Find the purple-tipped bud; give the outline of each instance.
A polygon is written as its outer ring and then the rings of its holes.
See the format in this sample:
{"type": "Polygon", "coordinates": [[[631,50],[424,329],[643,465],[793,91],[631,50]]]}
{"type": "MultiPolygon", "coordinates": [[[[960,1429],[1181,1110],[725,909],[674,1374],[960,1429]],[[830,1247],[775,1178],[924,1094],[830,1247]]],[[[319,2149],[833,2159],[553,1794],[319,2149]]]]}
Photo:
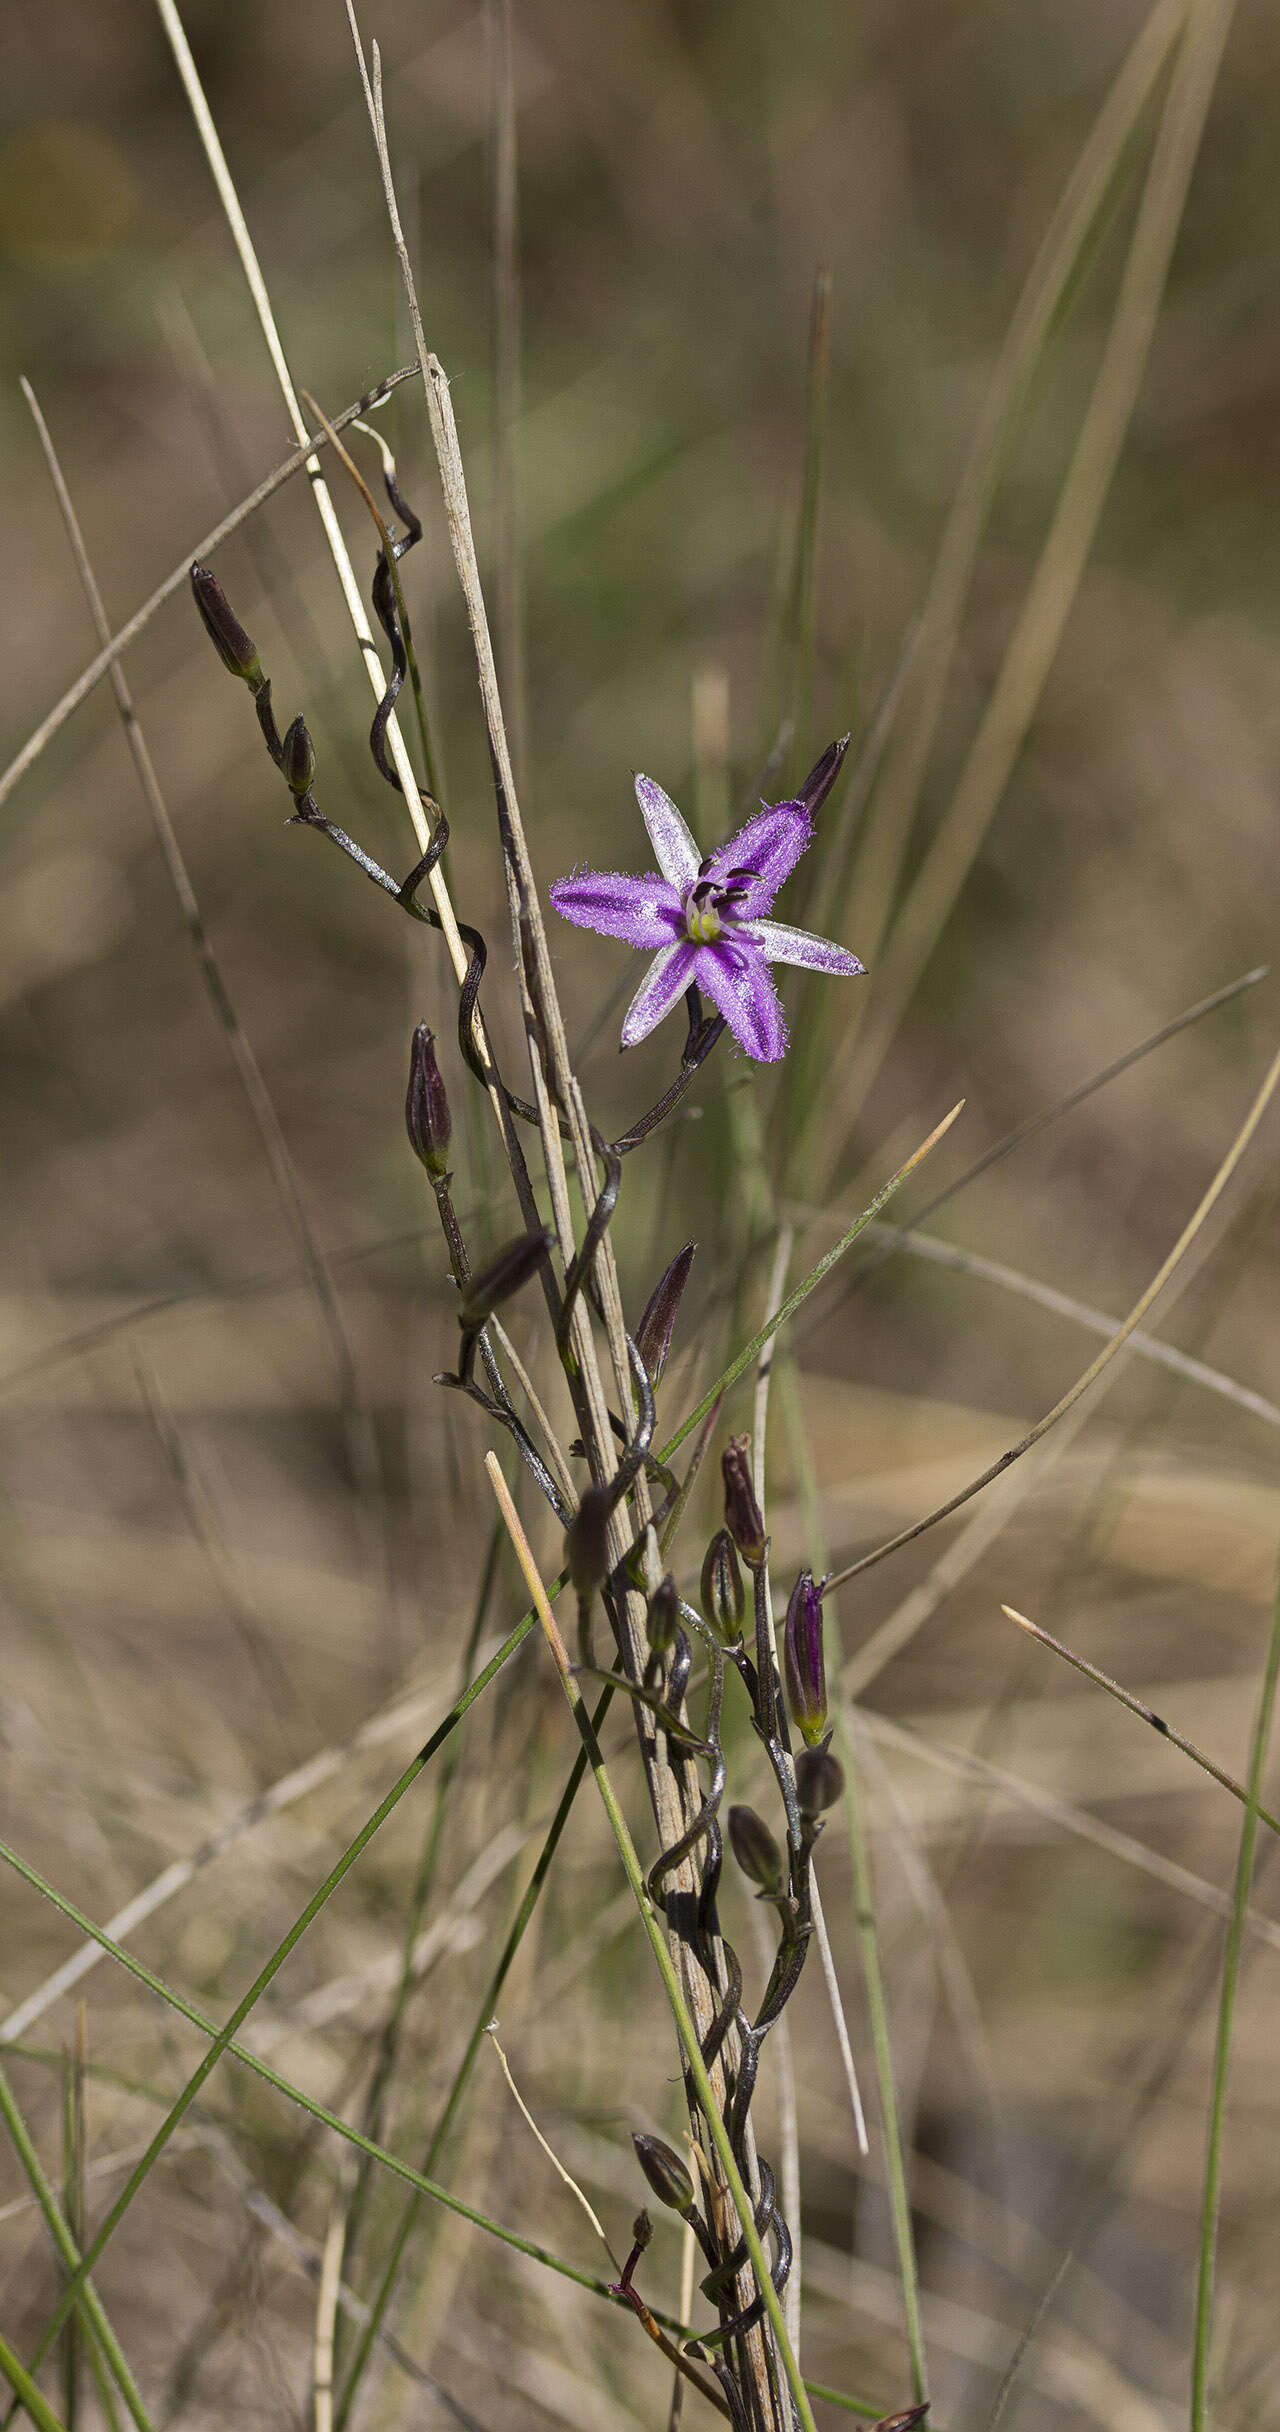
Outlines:
{"type": "Polygon", "coordinates": [[[634,1338],[655,1394],[668,1360],[678,1310],[696,1252],[696,1241],[690,1240],[671,1262],[660,1279],[643,1312],[634,1338]]]}
{"type": "Polygon", "coordinates": [[[838,1801],[844,1790],[844,1770],[825,1742],[802,1749],[796,1758],[795,1769],[797,1800],[802,1816],[813,1823],[838,1801]]]}
{"type": "Polygon", "coordinates": [[[206,629],[227,670],[245,682],[256,692],[263,683],[263,672],[256,647],[234,613],[217,579],[208,567],[196,560],[190,567],[189,579],[194,600],[206,629]]]}
{"type": "Polygon", "coordinates": [[[291,792],[299,801],[310,792],[316,771],[316,756],[313,741],[303,716],[299,714],[290,724],[283,739],[281,768],[291,792]]]}
{"type": "Polygon", "coordinates": [[[519,1236],[507,1244],[481,1272],[472,1278],[463,1291],[459,1311],[460,1323],[465,1334],[474,1334],[494,1309],[518,1292],[538,1269],[549,1246],[551,1236],[545,1227],[534,1232],[519,1236]]]}
{"type": "Polygon", "coordinates": [[[660,2202],[686,2216],[694,2206],[694,2187],[691,2174],[679,2155],[664,2140],[652,2135],[633,2133],[633,2144],[641,2167],[653,2193],[660,2202]]]}
{"type": "Polygon", "coordinates": [[[806,778],[796,798],[812,818],[816,816],[836,780],[850,742],[851,736],[847,734],[827,747],[806,778]]]}
{"type": "Polygon", "coordinates": [[[822,1600],[808,1568],[800,1572],[789,1601],[784,1634],[784,1669],[789,1710],[796,1727],[810,1747],[821,1739],[826,1730],[828,1713],[823,1644],[822,1600]]]}
{"type": "Polygon", "coordinates": [[[647,1603],[646,1630],[650,1649],[659,1656],[665,1656],[674,1645],[680,1626],[680,1600],[673,1576],[669,1572],[661,1581],[647,1603]]]}
{"type": "Polygon", "coordinates": [[[405,1107],[406,1127],[411,1147],[433,1179],[443,1179],[447,1173],[447,1157],[451,1134],[451,1118],[445,1087],[437,1062],[433,1033],[424,1021],[413,1032],[405,1107]]]}
{"type": "Polygon", "coordinates": [[[720,1529],[711,1540],[702,1567],[700,1589],[703,1614],[718,1640],[726,1647],[736,1646],[740,1642],[745,1614],[745,1590],[732,1539],[726,1529],[720,1529]]]}
{"type": "Polygon", "coordinates": [[[571,1519],[565,1534],[565,1558],[572,1586],[580,1599],[590,1599],[605,1581],[609,1567],[607,1537],[608,1522],[612,1506],[609,1489],[592,1483],[584,1489],[578,1508],[571,1519]]]}
{"type": "Polygon", "coordinates": [[[730,1844],[736,1861],[743,1873],[766,1894],[775,1895],[784,1888],[784,1862],[780,1848],[771,1830],[754,1809],[744,1805],[730,1807],[727,1820],[730,1844]]]}
{"type": "Polygon", "coordinates": [[[755,1569],[764,1560],[767,1543],[766,1531],[752,1481],[749,1443],[746,1437],[731,1439],[722,1456],[724,1491],[725,1524],[744,1559],[755,1569]]]}

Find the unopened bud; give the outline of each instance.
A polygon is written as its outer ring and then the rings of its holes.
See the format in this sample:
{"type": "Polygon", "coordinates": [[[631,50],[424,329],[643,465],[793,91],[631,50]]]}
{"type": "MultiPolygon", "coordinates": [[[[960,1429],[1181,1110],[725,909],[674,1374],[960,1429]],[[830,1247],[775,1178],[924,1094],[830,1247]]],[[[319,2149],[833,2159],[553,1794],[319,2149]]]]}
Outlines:
{"type": "Polygon", "coordinates": [[[659,2201],[682,2214],[690,2213],[694,2203],[694,2187],[691,2174],[679,2155],[663,2139],[647,2134],[633,2133],[633,2144],[641,2167],[652,2191],[659,2201]]]}
{"type": "Polygon", "coordinates": [[[869,2432],[913,2432],[913,2427],[922,2426],[930,2410],[927,2400],[908,2409],[882,2418],[869,2428],[869,2432]]]}
{"type": "Polygon", "coordinates": [[[727,1819],[730,1844],[736,1861],[743,1873],[765,1893],[775,1894],[783,1890],[784,1862],[777,1840],[768,1826],[755,1810],[746,1805],[736,1805],[730,1808],[727,1819]]]}
{"type": "Polygon", "coordinates": [[[256,692],[263,683],[263,672],[256,647],[232,609],[220,584],[209,568],[196,560],[191,566],[189,577],[194,600],[206,629],[227,670],[245,682],[256,692]]]}
{"type": "Polygon", "coordinates": [[[474,1334],[484,1323],[491,1312],[521,1289],[540,1266],[550,1243],[550,1235],[545,1227],[534,1232],[519,1236],[507,1244],[487,1266],[471,1279],[463,1290],[459,1311],[460,1323],[465,1334],[474,1334]]]}
{"type": "Polygon", "coordinates": [[[680,1626],[680,1600],[673,1576],[669,1572],[660,1582],[647,1603],[646,1630],[649,1647],[656,1655],[665,1656],[674,1645],[680,1626]]]}
{"type": "Polygon", "coordinates": [[[824,1742],[801,1750],[795,1761],[795,1772],[797,1799],[801,1815],[813,1822],[840,1800],[844,1787],[844,1768],[824,1742]]]}
{"type": "Polygon", "coordinates": [[[767,1541],[763,1519],[752,1481],[749,1443],[745,1437],[731,1439],[722,1456],[725,1504],[725,1524],[744,1559],[754,1568],[764,1560],[767,1541]]]}
{"type": "Polygon", "coordinates": [[[726,1529],[720,1529],[712,1538],[702,1566],[700,1587],[703,1614],[718,1640],[727,1648],[736,1645],[741,1638],[745,1609],[745,1590],[732,1539],[726,1529]]]}
{"type": "Polygon", "coordinates": [[[784,1669],[788,1706],[795,1725],[810,1747],[821,1739],[826,1730],[828,1713],[823,1642],[822,1598],[807,1567],[798,1577],[788,1605],[784,1635],[784,1669]]]}
{"type": "Polygon", "coordinates": [[[640,1319],[635,1339],[655,1394],[668,1360],[678,1310],[696,1252],[696,1241],[690,1240],[671,1262],[657,1284],[640,1319]]]}
{"type": "Polygon", "coordinates": [[[451,1118],[444,1082],[439,1070],[432,1031],[424,1021],[413,1032],[405,1107],[406,1128],[412,1149],[433,1179],[441,1179],[447,1174],[447,1155],[451,1134],[451,1118]]]}
{"type": "Polygon", "coordinates": [[[316,757],[313,741],[304,717],[300,713],[290,724],[283,739],[281,769],[292,793],[299,801],[310,792],[315,777],[316,757]]]}
{"type": "Polygon", "coordinates": [[[845,735],[828,746],[809,773],[800,789],[796,799],[812,818],[816,816],[836,780],[850,742],[850,734],[845,735]]]}
{"type": "Polygon", "coordinates": [[[632,2234],[633,2245],[637,2256],[646,2251],[653,2238],[653,2223],[647,2208],[642,2208],[633,2219],[632,2234]]]}
{"type": "Polygon", "coordinates": [[[609,1489],[592,1483],[584,1489],[577,1509],[570,1520],[565,1536],[565,1558],[572,1586],[580,1599],[590,1599],[601,1586],[608,1572],[607,1528],[612,1505],[609,1489]]]}

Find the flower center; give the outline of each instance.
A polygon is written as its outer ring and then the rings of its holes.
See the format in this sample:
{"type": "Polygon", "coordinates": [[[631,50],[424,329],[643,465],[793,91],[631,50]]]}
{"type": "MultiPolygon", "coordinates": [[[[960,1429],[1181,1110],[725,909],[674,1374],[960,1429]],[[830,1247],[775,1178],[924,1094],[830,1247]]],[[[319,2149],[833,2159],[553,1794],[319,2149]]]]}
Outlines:
{"type": "Polygon", "coordinates": [[[736,927],[741,916],[740,909],[757,874],[753,871],[733,869],[722,882],[715,882],[705,875],[699,877],[685,898],[686,934],[691,943],[709,945],[720,941],[726,930],[736,927]]]}

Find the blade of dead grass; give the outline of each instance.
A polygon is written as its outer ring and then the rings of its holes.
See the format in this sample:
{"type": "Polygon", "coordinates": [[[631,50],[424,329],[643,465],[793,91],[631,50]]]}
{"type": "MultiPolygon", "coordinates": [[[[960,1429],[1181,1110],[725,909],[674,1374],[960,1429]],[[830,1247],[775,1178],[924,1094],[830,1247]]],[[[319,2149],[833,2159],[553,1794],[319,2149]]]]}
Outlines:
{"type": "MultiPolygon", "coordinates": [[[[89,1936],[129,1975],[206,2038],[230,2054],[258,2078],[356,2150],[367,2155],[388,2173],[515,2251],[595,2294],[611,2296],[609,2285],[510,2230],[411,2167],[277,2071],[233,2036],[229,2036],[156,1974],[98,1928],[86,1914],[8,1845],[0,1842],[0,1860],[82,1933],[89,1936]]],[[[86,2263],[83,2257],[64,2301],[78,2303],[86,2263]]],[[[54,2318],[46,2333],[46,2342],[58,2332],[62,2318],[54,2318]]],[[[89,2269],[96,2257],[90,2249],[89,2269]]]]}
{"type": "MultiPolygon", "coordinates": [[[[1117,1322],[1113,1316],[1001,1263],[913,1229],[877,1224],[870,1228],[874,1238],[891,1248],[990,1283],[1108,1340],[1114,1334],[1117,1322]]],[[[1271,1427],[1280,1427],[1280,1406],[1204,1362],[1137,1328],[1127,1339],[1132,1353],[1220,1396],[1271,1427]]]]}
{"type": "Polygon", "coordinates": [[[999,1477],[1041,1440],[1086,1392],[1131,1337],[1194,1242],[1232,1178],[1254,1136],[1280,1079],[1280,1051],[1276,1052],[1247,1115],[1203,1197],[1159,1269],[1126,1318],[1086,1370],[1042,1419],[975,1479],[921,1519],[839,1571],[830,1584],[835,1588],[909,1543],[962,1506],[999,1477]]]}
{"type": "Polygon", "coordinates": [[[766,696],[776,701],[776,714],[770,720],[770,730],[806,738],[811,723],[820,517],[829,384],[832,277],[829,267],[820,264],[814,276],[808,333],[805,441],[798,506],[787,581],[775,646],[778,664],[775,682],[766,696]]]}
{"type": "Polygon", "coordinates": [[[898,876],[940,715],[977,554],[1010,437],[1087,241],[1186,16],[1187,0],[1156,0],[1120,69],[1077,159],[1034,258],[997,360],[940,541],[924,606],[902,720],[881,783],[858,869],[856,891],[864,956],[873,966],[890,917],[898,876]]]}
{"type": "Polygon", "coordinates": [[[1200,2229],[1190,2407],[1190,2432],[1204,2432],[1209,2420],[1209,2389],[1215,2276],[1224,2133],[1232,2036],[1259,1821],[1261,1782],[1272,1730],[1280,1668],[1280,1590],[1278,1586],[1269,1635],[1251,1744],[1246,1801],[1223,1964],[1207,2131],[1200,2229]]]}
{"type": "MultiPolygon", "coordinates": [[[[366,2135],[382,2140],[387,2102],[417,1970],[416,1953],[419,1933],[435,1880],[452,1789],[462,1751],[462,1741],[455,1733],[445,1746],[411,1896],[404,1919],[398,1978],[381,2027],[374,2064],[363,2102],[362,2122],[366,2135]]],[[[465,1691],[497,1572],[500,1536],[496,1522],[491,1532],[468,1635],[459,1661],[456,1696],[465,1691]]],[[[340,2257],[356,2255],[369,2195],[372,2165],[362,2159],[345,2212],[340,2257]]]]}
{"type": "MultiPolygon", "coordinates": [[[[300,443],[307,440],[306,426],[258,259],[175,0],[155,1],[266,343],[289,419],[300,443]]],[[[312,448],[304,460],[315,502],[374,698],[380,702],[385,690],[385,676],[356,575],[319,460],[312,448]]],[[[484,1020],[477,1003],[472,1012],[471,1032],[487,1074],[486,1089],[507,1155],[526,1228],[534,1231],[540,1222],[520,1144],[500,1086],[484,1020]]],[[[420,853],[426,853],[433,832],[395,711],[386,722],[385,737],[420,853]]],[[[458,989],[464,984],[470,959],[460,934],[442,864],[437,862],[426,878],[458,989]]]]}
{"type": "MultiPolygon", "coordinates": [[[[104,1932],[117,1943],[127,1938],[241,1837],[336,1777],[348,1761],[404,1731],[420,1729],[437,1707],[441,1693],[435,1690],[393,1703],[373,1716],[346,1740],[319,1751],[249,1801],[187,1856],[171,1862],[108,1920],[104,1932]]],[[[0,2046],[13,2043],[96,1965],[104,1952],[98,1939],[84,1943],[0,2022],[0,2046]]],[[[460,1718],[460,1701],[449,1711],[460,1718]]]]}
{"type": "MultiPolygon", "coordinates": [[[[307,434],[302,444],[281,460],[267,476],[182,556],[180,560],[53,705],[0,776],[0,807],[4,804],[76,710],[171,598],[188,587],[192,559],[206,560],[257,512],[285,483],[307,466],[318,450],[329,443],[323,434],[307,434]]],[[[332,429],[341,431],[362,415],[376,409],[399,386],[416,376],[416,365],[400,366],[332,419],[332,429]]]]}
{"type": "MultiPolygon", "coordinates": [[[[1095,1665],[1006,1603],[1000,1608],[1008,1619],[1114,1698],[1186,1756],[1245,1806],[1250,1805],[1251,1792],[1144,1702],[1095,1665]]],[[[1263,1806],[1257,1806],[1257,1818],[1273,1832],[1280,1834],[1280,1821],[1263,1806]]]]}
{"type": "Polygon", "coordinates": [[[1233,0],[1193,0],[1157,137],[1116,306],[1088,409],[1035,573],[994,689],[947,810],[890,932],[848,1084],[851,1104],[862,1104],[986,834],[1027,733],[1073,605],[1125,438],[1148,359],[1175,242],[1234,6],[1233,0]]]}
{"type": "Polygon", "coordinates": [[[660,1458],[665,1462],[707,1414],[714,1404],[755,1360],[775,1331],[787,1322],[878,1213],[880,1209],[937,1144],[958,1117],[965,1101],[959,1101],[889,1180],[831,1248],[728,1365],[714,1385],[661,1449],[660,1458]]]}
{"type": "MultiPolygon", "coordinates": [[[[1204,1878],[1078,1805],[968,1749],[937,1740],[916,1729],[863,1707],[858,1710],[861,1727],[882,1746],[898,1750],[929,1767],[952,1774],[1077,1837],[1185,1897],[1228,1918],[1231,1913],[1231,1899],[1204,1878]]],[[[1280,1926],[1256,1909],[1249,1909],[1248,1931],[1272,1949],[1280,1952],[1280,1926]]]]}
{"type": "Polygon", "coordinates": [[[521,568],[517,430],[521,411],[521,294],[518,231],[518,153],[511,0],[487,0],[486,14],[490,41],[490,134],[492,169],[493,255],[494,441],[493,551],[497,665],[507,714],[513,770],[521,793],[527,784],[528,719],[521,568]]]}

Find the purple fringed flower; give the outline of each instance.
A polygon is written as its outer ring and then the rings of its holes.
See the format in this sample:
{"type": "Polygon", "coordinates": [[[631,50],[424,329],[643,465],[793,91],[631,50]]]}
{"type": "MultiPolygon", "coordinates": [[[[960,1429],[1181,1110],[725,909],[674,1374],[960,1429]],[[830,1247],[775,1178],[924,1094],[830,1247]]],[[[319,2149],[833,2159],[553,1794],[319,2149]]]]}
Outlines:
{"type": "Polygon", "coordinates": [[[768,918],[775,896],[813,837],[813,813],[831,786],[848,739],[825,752],[798,797],[762,810],[715,852],[702,859],[681,813],[659,785],[642,774],[634,778],[637,798],[661,874],[635,875],[584,870],[553,885],[550,899],[562,917],[652,953],[654,957],[623,1021],[621,1040],[625,1048],[644,1040],[693,983],[708,996],[748,1055],[763,1062],[780,1059],[787,1044],[786,1026],[768,966],[780,962],[844,976],[864,970],[858,958],[838,945],[768,918]]]}

